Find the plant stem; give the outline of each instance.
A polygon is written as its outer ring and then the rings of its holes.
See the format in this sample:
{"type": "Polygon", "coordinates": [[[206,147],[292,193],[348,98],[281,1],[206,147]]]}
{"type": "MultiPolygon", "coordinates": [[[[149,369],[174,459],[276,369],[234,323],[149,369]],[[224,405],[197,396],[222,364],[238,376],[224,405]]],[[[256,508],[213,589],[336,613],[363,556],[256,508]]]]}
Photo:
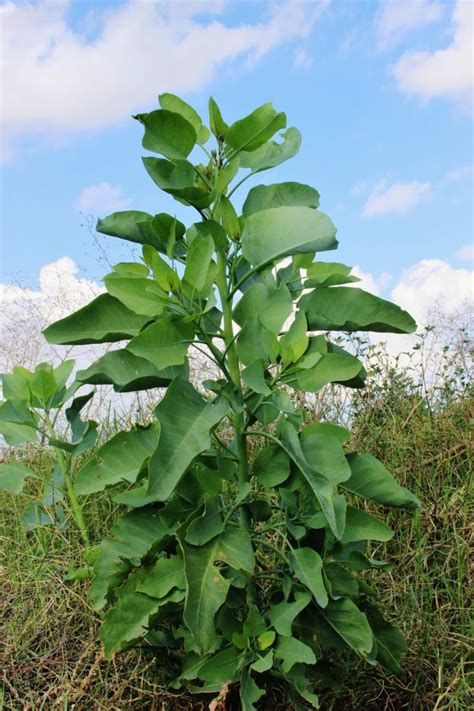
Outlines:
{"type": "MultiPolygon", "coordinates": [[[[70,468],[62,452],[56,447],[55,452],[56,460],[62,471],[67,491],[72,513],[76,524],[78,528],[82,539],[85,545],[88,546],[90,542],[82,511],[82,508],[78,501],[70,474],[70,468]]],[[[51,437],[55,438],[56,434],[48,413],[45,414],[45,422],[51,437]]]]}

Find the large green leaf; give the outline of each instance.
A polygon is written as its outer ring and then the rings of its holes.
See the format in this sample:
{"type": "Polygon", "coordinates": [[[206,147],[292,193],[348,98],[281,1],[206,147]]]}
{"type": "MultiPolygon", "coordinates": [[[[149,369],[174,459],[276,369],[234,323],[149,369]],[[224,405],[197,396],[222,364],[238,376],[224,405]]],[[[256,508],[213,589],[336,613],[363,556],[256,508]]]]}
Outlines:
{"type": "Polygon", "coordinates": [[[381,462],[372,455],[368,454],[352,454],[347,457],[352,472],[349,480],[344,483],[344,488],[359,496],[390,506],[412,509],[419,507],[420,503],[416,496],[406,488],[399,485],[398,483],[381,462]]]}
{"type": "Polygon", "coordinates": [[[211,442],[210,431],[227,413],[227,405],[224,399],[211,402],[203,399],[190,383],[180,378],[176,378],[169,387],[165,396],[156,409],[155,413],[161,425],[161,435],[158,445],[149,462],[149,494],[162,501],[166,500],[173,491],[193,459],[209,447],[211,442]]]}
{"type": "Polygon", "coordinates": [[[165,110],[180,114],[183,118],[191,124],[196,132],[197,140],[200,144],[205,143],[208,139],[210,134],[207,128],[203,125],[202,120],[196,111],[188,104],[180,98],[170,93],[164,93],[158,96],[160,107],[165,110]]]}
{"type": "Polygon", "coordinates": [[[290,472],[290,461],[288,455],[278,445],[270,445],[260,450],[255,459],[252,466],[253,472],[261,485],[268,487],[278,486],[288,479],[290,472]]]}
{"type": "Polygon", "coordinates": [[[139,426],[129,431],[123,431],[116,434],[100,448],[94,457],[88,461],[78,472],[75,479],[75,490],[78,495],[85,495],[93,493],[123,481],[134,483],[146,460],[152,453],[156,447],[159,437],[159,428],[155,422],[155,426],[143,427],[139,426]]]}
{"type": "Polygon", "coordinates": [[[285,673],[289,672],[295,664],[303,663],[312,665],[316,663],[316,658],[314,652],[310,647],[294,637],[288,636],[282,636],[279,640],[275,653],[275,658],[281,659],[282,671],[285,673]]]}
{"type": "Polygon", "coordinates": [[[149,360],[159,371],[172,366],[183,365],[189,346],[194,337],[194,325],[184,322],[181,318],[163,317],[154,322],[129,342],[126,349],[136,356],[149,360]]]}
{"type": "Polygon", "coordinates": [[[92,384],[112,384],[116,392],[126,392],[159,387],[165,387],[178,375],[186,378],[189,370],[187,360],[183,365],[171,366],[160,371],[148,360],[137,356],[124,348],[107,353],[86,369],[77,372],[76,379],[81,382],[92,384]]]}
{"type": "Polygon", "coordinates": [[[168,558],[161,557],[154,563],[152,567],[147,569],[141,577],[136,587],[137,592],[143,593],[151,597],[158,598],[162,598],[169,594],[175,588],[185,591],[184,561],[180,555],[173,555],[168,558]]]}
{"type": "Polygon", "coordinates": [[[102,294],[96,298],[89,304],[67,317],[55,322],[42,332],[49,343],[61,345],[73,345],[95,343],[114,342],[130,338],[138,334],[143,327],[149,320],[147,316],[136,314],[128,309],[118,300],[108,294],[102,294]]]}
{"type": "Polygon", "coordinates": [[[215,564],[220,542],[218,538],[205,545],[198,548],[184,543],[183,548],[186,583],[186,599],[184,611],[184,620],[194,639],[201,654],[205,654],[211,650],[215,642],[216,634],[214,622],[215,615],[225,600],[231,582],[223,577],[220,570],[215,564]]]}
{"type": "MultiPolygon", "coordinates": [[[[159,286],[155,281],[145,278],[137,278],[126,276],[113,272],[104,278],[104,282],[109,294],[123,303],[127,308],[136,313],[145,315],[151,317],[155,317],[162,313],[164,306],[157,293],[159,286]],[[150,290],[150,286],[154,287],[153,291],[150,290]]],[[[163,290],[161,296],[166,298],[166,294],[163,290]]]]}
{"type": "Polygon", "coordinates": [[[196,131],[193,126],[182,114],[162,109],[145,114],[139,114],[133,117],[146,127],[142,143],[145,149],[162,155],[171,160],[183,159],[187,157],[195,145],[197,138],[196,131]]]}
{"type": "Polygon", "coordinates": [[[277,336],[292,311],[292,301],[290,293],[285,284],[281,284],[278,288],[268,286],[263,283],[257,283],[247,289],[236,305],[233,311],[233,320],[242,327],[257,315],[261,324],[277,336]]]}
{"type": "Polygon", "coordinates": [[[286,366],[298,360],[303,355],[307,348],[309,340],[307,333],[307,324],[306,319],[303,313],[299,312],[288,330],[280,339],[280,356],[282,364],[286,366]]]}
{"type": "Polygon", "coordinates": [[[240,692],[240,698],[242,706],[242,711],[255,711],[256,707],[255,705],[261,697],[265,695],[265,691],[258,687],[251,675],[250,669],[246,666],[242,671],[241,675],[240,692]]]}
{"type": "Polygon", "coordinates": [[[198,293],[206,289],[211,285],[213,277],[213,272],[210,268],[212,264],[212,258],[215,248],[213,240],[211,236],[207,235],[194,240],[192,242],[186,257],[186,265],[183,280],[183,285],[186,285],[190,294],[198,293]]]}
{"type": "Polygon", "coordinates": [[[307,207],[315,209],[319,206],[319,193],[313,188],[307,185],[294,182],[286,182],[269,185],[260,185],[255,187],[250,190],[244,203],[242,209],[242,214],[246,217],[261,210],[283,206],[296,206],[307,207]]]}
{"type": "Polygon", "coordinates": [[[154,182],[164,191],[170,194],[181,201],[193,205],[198,208],[204,208],[209,206],[214,198],[212,193],[196,184],[197,178],[196,174],[191,163],[183,160],[178,160],[173,163],[167,160],[149,157],[143,158],[143,163],[148,173],[154,182]]]}
{"type": "Polygon", "coordinates": [[[301,297],[299,304],[299,308],[306,313],[309,328],[313,330],[330,330],[349,331],[366,330],[382,332],[410,333],[416,330],[416,323],[408,313],[394,304],[355,287],[320,287],[301,297]]]}
{"type": "Polygon", "coordinates": [[[350,647],[363,656],[369,655],[373,645],[373,635],[366,616],[351,600],[344,598],[339,600],[331,600],[324,610],[320,610],[321,615],[342,640],[350,647]]]}
{"type": "Polygon", "coordinates": [[[166,521],[164,514],[159,514],[154,506],[147,506],[132,511],[119,518],[110,533],[110,537],[103,539],[99,545],[98,556],[94,564],[94,578],[88,594],[94,608],[97,612],[102,609],[106,603],[110,590],[122,583],[133,565],[138,566],[142,559],[150,550],[154,546],[175,529],[173,523],[166,521]]]}
{"type": "Polygon", "coordinates": [[[168,214],[163,213],[153,216],[143,211],[121,211],[99,220],[96,227],[98,232],[143,245],[150,245],[162,252],[166,252],[170,238],[180,239],[185,231],[184,225],[168,214]]]}
{"type": "Polygon", "coordinates": [[[207,543],[215,537],[224,531],[224,523],[222,517],[222,512],[215,499],[209,499],[204,505],[204,509],[203,513],[192,521],[188,526],[185,538],[186,542],[195,545],[203,545],[207,543]]]}
{"type": "Polygon", "coordinates": [[[250,215],[245,219],[241,242],[243,256],[250,264],[260,267],[289,255],[329,250],[337,248],[336,229],[329,217],[322,213],[307,207],[288,207],[284,206],[259,211],[250,215]]]}
{"type": "Polygon", "coordinates": [[[254,573],[255,563],[255,557],[249,533],[243,529],[237,528],[227,528],[224,534],[220,537],[217,552],[218,559],[236,570],[242,570],[250,574],[254,573]]]}
{"type": "Polygon", "coordinates": [[[377,608],[370,604],[366,603],[364,609],[375,638],[375,650],[372,650],[372,654],[382,665],[391,671],[397,673],[401,673],[400,657],[407,651],[407,645],[404,637],[399,628],[392,625],[385,619],[377,608]]]}
{"type": "Polygon", "coordinates": [[[393,531],[384,522],[362,510],[348,506],[346,514],[346,525],[342,541],[345,544],[358,541],[373,540],[383,542],[390,540],[393,536],[393,531]]]}
{"type": "Polygon", "coordinates": [[[338,495],[333,482],[312,468],[304,456],[297,433],[293,425],[286,421],[280,424],[281,445],[296,465],[306,480],[320,505],[328,524],[336,537],[340,539],[344,533],[346,505],[344,496],[338,495]]]}
{"type": "Polygon", "coordinates": [[[279,635],[288,636],[292,636],[292,625],[294,620],[301,611],[308,605],[312,598],[310,593],[295,593],[295,602],[282,602],[270,607],[268,615],[271,623],[279,635]]]}
{"type": "Polygon", "coordinates": [[[277,113],[271,103],[266,103],[244,118],[233,123],[227,130],[225,136],[226,144],[231,147],[236,151],[246,150],[247,151],[253,151],[270,139],[278,130],[286,127],[286,115],[283,113],[277,113]]]}
{"type": "Polygon", "coordinates": [[[296,577],[310,590],[319,606],[325,608],[328,603],[328,597],[322,574],[322,561],[318,553],[309,547],[304,547],[290,551],[290,565],[296,577]]]}
{"type": "Polygon", "coordinates": [[[283,139],[282,144],[274,141],[269,141],[254,151],[250,152],[243,151],[239,154],[241,167],[250,169],[253,174],[276,166],[295,156],[298,152],[301,144],[301,135],[297,128],[292,127],[280,135],[283,139]]]}
{"type": "Polygon", "coordinates": [[[248,366],[258,360],[262,361],[265,365],[274,361],[278,354],[279,346],[278,341],[274,333],[262,325],[258,315],[256,314],[248,318],[238,335],[236,343],[236,347],[238,355],[243,365],[248,366]]]}
{"type": "Polygon", "coordinates": [[[37,442],[37,418],[24,401],[15,399],[9,399],[0,404],[0,433],[11,447],[28,442],[37,442]]]}
{"type": "Polygon", "coordinates": [[[106,659],[111,659],[116,652],[144,636],[148,630],[150,617],[157,612],[160,607],[170,602],[180,602],[184,597],[184,593],[181,589],[173,591],[166,597],[160,599],[137,592],[136,588],[146,573],[146,571],[139,569],[130,576],[118,593],[116,605],[105,614],[99,633],[99,637],[104,645],[104,654],[106,659]]]}
{"type": "Polygon", "coordinates": [[[349,479],[351,471],[346,459],[344,451],[334,425],[327,423],[316,423],[305,426],[300,435],[301,448],[306,459],[310,463],[312,468],[324,475],[327,479],[335,484],[338,484],[349,479]]]}
{"type": "Polygon", "coordinates": [[[307,277],[304,284],[305,288],[318,287],[326,287],[349,283],[358,282],[359,278],[350,274],[352,268],[341,263],[331,262],[315,262],[307,269],[306,274],[307,277]]]}
{"type": "Polygon", "coordinates": [[[37,478],[35,472],[19,462],[11,461],[0,465],[0,490],[5,491],[11,494],[18,494],[22,491],[27,478],[37,478]]]}

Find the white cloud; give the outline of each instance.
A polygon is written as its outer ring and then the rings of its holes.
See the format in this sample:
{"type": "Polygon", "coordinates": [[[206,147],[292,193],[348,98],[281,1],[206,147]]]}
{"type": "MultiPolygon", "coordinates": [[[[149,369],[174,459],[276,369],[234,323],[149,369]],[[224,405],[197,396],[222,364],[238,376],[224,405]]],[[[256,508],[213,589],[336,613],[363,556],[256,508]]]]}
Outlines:
{"type": "Polygon", "coordinates": [[[210,81],[224,62],[239,59],[244,66],[251,67],[273,49],[290,41],[307,37],[316,21],[331,1],[323,0],[309,4],[300,0],[288,0],[282,4],[270,4],[270,16],[253,24],[229,26],[212,18],[204,18],[202,13],[219,12],[224,3],[170,3],[133,0],[97,13],[97,27],[92,40],[82,28],[74,29],[66,22],[71,0],[20,3],[8,0],[0,8],[0,22],[2,26],[2,93],[5,98],[1,119],[7,141],[6,150],[11,153],[11,139],[20,133],[61,133],[99,129],[120,121],[154,101],[157,94],[163,91],[185,94],[199,89],[210,81]]]}
{"type": "Polygon", "coordinates": [[[94,281],[77,277],[78,268],[71,258],[63,257],[55,262],[45,265],[41,270],[39,276],[39,289],[30,289],[14,284],[0,284],[0,333],[2,333],[2,348],[0,352],[0,372],[9,371],[16,363],[31,368],[41,361],[49,360],[57,363],[71,353],[78,355],[90,362],[90,347],[81,347],[77,349],[49,345],[40,333],[50,323],[65,316],[89,302],[104,290],[94,281]]]}
{"type": "Polygon", "coordinates": [[[429,182],[421,182],[415,181],[407,183],[395,183],[387,187],[387,182],[383,181],[375,186],[372,192],[369,196],[363,208],[363,215],[369,218],[392,212],[400,213],[404,214],[415,208],[420,202],[429,198],[431,194],[431,186],[429,182]]]}
{"type": "Polygon", "coordinates": [[[440,20],[443,15],[443,8],[441,3],[428,0],[386,0],[380,3],[380,7],[376,17],[376,28],[378,45],[380,49],[385,49],[396,44],[410,32],[440,20]]]}
{"type": "Polygon", "coordinates": [[[473,165],[468,165],[453,170],[447,173],[442,180],[443,183],[452,183],[460,181],[468,178],[472,178],[473,174],[473,165]]]}
{"type": "Polygon", "coordinates": [[[458,0],[455,6],[452,20],[453,30],[453,38],[451,43],[448,47],[434,51],[407,51],[392,68],[393,73],[400,89],[404,93],[418,97],[424,100],[429,100],[436,97],[448,97],[472,106],[473,70],[473,4],[464,0],[458,0]]]}
{"type": "Polygon", "coordinates": [[[470,261],[474,261],[474,245],[472,242],[471,244],[467,244],[460,248],[456,253],[456,257],[461,260],[470,261]]]}
{"type": "Polygon", "coordinates": [[[361,288],[375,295],[380,295],[380,291],[386,287],[392,278],[390,274],[386,272],[382,272],[379,276],[375,276],[369,272],[365,272],[357,265],[352,268],[352,274],[358,277],[362,281],[353,283],[353,286],[361,288]]]}
{"type": "Polygon", "coordinates": [[[132,201],[123,194],[123,190],[121,186],[114,186],[107,182],[102,183],[84,188],[73,206],[80,212],[96,214],[103,213],[110,213],[127,209],[132,201]]]}
{"type": "Polygon", "coordinates": [[[463,303],[474,298],[474,272],[467,269],[460,269],[450,266],[447,262],[437,259],[424,259],[403,272],[402,277],[392,291],[391,298],[399,305],[411,313],[419,324],[424,324],[428,314],[438,303],[446,313],[456,311],[463,303]]]}

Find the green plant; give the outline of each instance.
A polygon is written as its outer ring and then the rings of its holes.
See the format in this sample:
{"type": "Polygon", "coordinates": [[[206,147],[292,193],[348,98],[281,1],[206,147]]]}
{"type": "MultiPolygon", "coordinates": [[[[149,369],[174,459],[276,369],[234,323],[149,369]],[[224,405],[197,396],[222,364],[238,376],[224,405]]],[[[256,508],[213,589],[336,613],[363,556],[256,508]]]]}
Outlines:
{"type": "Polygon", "coordinates": [[[24,513],[23,524],[29,530],[53,524],[63,527],[66,523],[65,507],[71,515],[80,532],[84,544],[88,544],[89,538],[82,511],[76,495],[73,478],[78,457],[93,446],[97,438],[97,423],[91,420],[81,420],[80,412],[93,396],[93,392],[77,397],[73,397],[82,383],[75,381],[68,387],[67,382],[76,362],[70,358],[55,368],[47,363],[40,363],[33,372],[19,366],[15,367],[11,373],[1,375],[3,396],[5,400],[0,404],[0,432],[10,446],[42,442],[51,445],[53,453],[53,466],[49,479],[45,480],[39,477],[35,471],[19,461],[11,461],[0,465],[0,489],[11,494],[21,494],[27,479],[40,479],[41,497],[30,503],[24,513]],[[66,424],[61,420],[64,413],[66,424]]]}
{"type": "Polygon", "coordinates": [[[353,503],[360,497],[391,506],[412,509],[419,504],[414,494],[399,485],[377,458],[344,451],[350,432],[326,421],[304,426],[304,413],[294,410],[290,389],[315,392],[332,381],[356,388],[364,386],[365,372],[358,359],[317,331],[351,331],[412,332],[416,326],[412,318],[398,307],[357,288],[344,286],[358,280],[344,264],[315,261],[315,253],[336,248],[334,223],[318,210],[319,194],[311,187],[293,182],[256,186],[249,191],[239,217],[230,199],[243,181],[294,156],[301,145],[297,129],[287,129],[280,144],[271,138],[286,125],[286,116],[267,104],[228,127],[213,99],[209,102],[210,126],[217,148],[206,150],[210,133],[192,107],[171,94],[159,97],[161,109],[134,117],[145,127],[143,147],[164,157],[144,157],[145,168],[157,186],[180,202],[196,209],[201,219],[187,228],[173,216],[132,211],[118,212],[98,222],[98,231],[143,245],[143,263],[121,263],[104,279],[107,293],[44,331],[48,341],[58,344],[100,343],[128,340],[127,346],[108,353],[76,377],[83,383],[111,383],[119,392],[166,386],[151,425],[118,433],[77,473],[76,490],[85,496],[127,480],[132,487],[115,495],[113,500],[129,508],[98,547],[90,598],[96,610],[105,612],[100,633],[107,658],[141,640],[151,648],[166,647],[176,662],[174,685],[200,692],[225,694],[230,683],[240,681],[241,708],[249,711],[264,693],[258,682],[266,672],[286,682],[297,709],[300,697],[317,707],[314,689],[324,677],[324,649],[350,649],[371,663],[379,662],[397,672],[405,645],[401,632],[384,619],[372,602],[375,592],[358,573],[388,565],[371,557],[367,542],[389,540],[394,533],[384,522],[353,503]],[[191,343],[206,351],[219,370],[219,377],[204,382],[208,395],[201,395],[188,380],[187,353],[191,343]],[[204,165],[187,160],[196,145],[208,156],[204,165]],[[239,169],[249,171],[239,180],[239,169]]]}

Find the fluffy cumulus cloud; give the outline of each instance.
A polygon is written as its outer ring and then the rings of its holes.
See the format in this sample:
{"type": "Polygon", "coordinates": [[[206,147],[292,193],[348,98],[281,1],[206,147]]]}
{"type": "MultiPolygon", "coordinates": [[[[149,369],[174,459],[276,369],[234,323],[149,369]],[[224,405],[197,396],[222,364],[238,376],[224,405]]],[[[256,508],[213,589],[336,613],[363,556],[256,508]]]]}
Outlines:
{"type": "Polygon", "coordinates": [[[474,245],[472,242],[471,244],[467,244],[461,247],[456,253],[456,257],[461,260],[470,261],[474,261],[474,245]]]}
{"type": "Polygon", "coordinates": [[[431,194],[431,186],[429,182],[424,182],[414,181],[406,183],[395,183],[389,186],[387,181],[383,181],[374,187],[365,204],[363,210],[363,215],[368,218],[374,217],[388,213],[399,213],[403,214],[412,210],[421,202],[429,198],[431,194]]]}
{"type": "Polygon", "coordinates": [[[330,0],[316,0],[310,4],[297,0],[265,5],[268,14],[259,13],[255,22],[233,26],[217,19],[224,6],[223,2],[163,2],[130,0],[94,14],[92,33],[87,27],[73,28],[67,23],[71,0],[24,2],[8,0],[0,8],[2,39],[1,85],[6,100],[1,114],[2,132],[6,138],[5,152],[11,156],[11,142],[16,134],[45,132],[61,133],[100,128],[118,122],[154,100],[158,92],[169,91],[184,93],[195,91],[210,81],[224,62],[236,59],[250,67],[275,48],[291,41],[304,39],[309,35],[316,21],[329,4],[330,0]]]}
{"type": "Polygon", "coordinates": [[[447,262],[437,259],[424,259],[404,271],[401,278],[392,291],[391,297],[398,304],[411,313],[420,324],[426,323],[426,319],[429,312],[438,307],[447,313],[456,311],[465,303],[474,299],[474,272],[467,269],[453,267],[447,262]]]}
{"type": "Polygon", "coordinates": [[[114,186],[107,182],[102,183],[84,188],[75,202],[74,206],[79,212],[96,214],[101,213],[110,213],[127,209],[132,201],[123,194],[123,190],[121,186],[114,186]]]}
{"type": "Polygon", "coordinates": [[[451,25],[452,40],[447,46],[433,51],[419,50],[408,51],[391,67],[399,88],[403,93],[428,100],[438,97],[447,97],[455,100],[465,105],[472,105],[473,80],[474,76],[473,63],[473,23],[474,3],[464,0],[457,0],[454,8],[451,25]]]}
{"type": "Polygon", "coordinates": [[[399,42],[410,32],[421,28],[440,20],[443,15],[443,3],[427,0],[384,0],[381,4],[376,15],[376,28],[378,45],[380,49],[385,49],[399,42]]]}
{"type": "Polygon", "coordinates": [[[0,301],[2,305],[0,312],[0,331],[3,343],[0,352],[0,372],[9,371],[16,363],[31,368],[41,361],[48,360],[56,362],[71,354],[77,357],[84,363],[90,360],[89,346],[76,349],[48,345],[40,332],[50,323],[65,316],[89,302],[103,290],[96,282],[78,277],[78,268],[71,258],[63,257],[57,261],[44,266],[39,273],[39,289],[30,289],[14,284],[0,284],[0,301]]]}

